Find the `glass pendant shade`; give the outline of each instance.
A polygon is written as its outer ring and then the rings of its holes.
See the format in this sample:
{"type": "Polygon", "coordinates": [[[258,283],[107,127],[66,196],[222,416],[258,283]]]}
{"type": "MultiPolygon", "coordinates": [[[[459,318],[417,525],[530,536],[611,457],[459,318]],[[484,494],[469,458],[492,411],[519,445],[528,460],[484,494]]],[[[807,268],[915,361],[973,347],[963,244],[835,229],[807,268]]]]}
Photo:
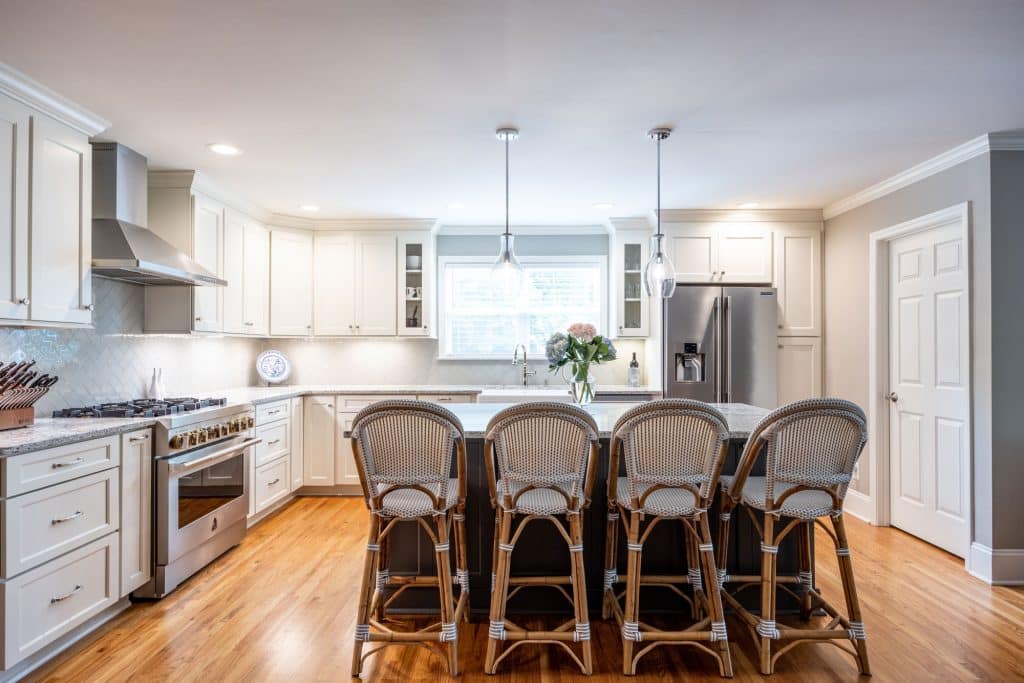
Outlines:
{"type": "Polygon", "coordinates": [[[492,268],[492,276],[496,288],[503,293],[506,298],[513,298],[517,297],[522,286],[524,273],[521,265],[514,251],[514,236],[510,234],[504,234],[500,236],[501,244],[498,257],[492,268]]]}
{"type": "Polygon", "coordinates": [[[652,239],[651,250],[652,254],[644,269],[644,281],[646,293],[650,296],[658,296],[662,298],[670,298],[674,293],[676,286],[676,275],[674,265],[662,249],[662,235],[655,235],[652,239]]]}

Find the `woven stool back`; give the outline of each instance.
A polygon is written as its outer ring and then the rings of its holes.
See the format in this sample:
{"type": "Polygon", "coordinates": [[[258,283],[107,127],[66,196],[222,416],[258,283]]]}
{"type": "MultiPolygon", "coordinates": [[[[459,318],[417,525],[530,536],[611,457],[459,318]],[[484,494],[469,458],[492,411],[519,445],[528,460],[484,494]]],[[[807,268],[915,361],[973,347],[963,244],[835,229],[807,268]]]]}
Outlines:
{"type": "MultiPolygon", "coordinates": [[[[631,409],[620,417],[613,430],[612,449],[623,458],[630,490],[630,499],[638,500],[642,487],[648,485],[693,486],[701,499],[709,499],[714,492],[724,453],[722,445],[729,437],[729,430],[724,416],[714,408],[702,402],[683,399],[665,399],[649,402],[631,409]]],[[[618,477],[617,469],[609,477],[618,477]]],[[[613,455],[613,465],[618,466],[613,455]]]]}
{"type": "Polygon", "coordinates": [[[518,405],[501,411],[492,418],[487,427],[486,441],[493,446],[494,459],[502,488],[498,493],[511,499],[514,486],[544,488],[558,487],[580,503],[589,499],[593,476],[593,467],[591,462],[592,446],[598,442],[598,427],[592,415],[575,405],[549,402],[537,402],[518,405]]]}
{"type": "Polygon", "coordinates": [[[387,400],[372,404],[359,412],[354,419],[351,430],[351,437],[357,441],[356,463],[368,503],[388,488],[407,486],[437,487],[437,497],[442,501],[446,499],[454,448],[457,441],[464,441],[464,431],[460,420],[447,409],[432,403],[410,400],[387,400]]]}

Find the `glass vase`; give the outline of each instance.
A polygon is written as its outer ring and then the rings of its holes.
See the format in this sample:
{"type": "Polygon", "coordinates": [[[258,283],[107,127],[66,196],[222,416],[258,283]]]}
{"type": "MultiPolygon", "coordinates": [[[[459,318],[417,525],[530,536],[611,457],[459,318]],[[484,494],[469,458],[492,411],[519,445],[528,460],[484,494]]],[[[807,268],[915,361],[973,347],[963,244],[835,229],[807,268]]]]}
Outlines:
{"type": "Polygon", "coordinates": [[[589,368],[589,364],[574,365],[572,381],[570,383],[571,394],[574,402],[578,405],[584,406],[589,404],[593,401],[595,393],[595,379],[590,375],[589,368]]]}

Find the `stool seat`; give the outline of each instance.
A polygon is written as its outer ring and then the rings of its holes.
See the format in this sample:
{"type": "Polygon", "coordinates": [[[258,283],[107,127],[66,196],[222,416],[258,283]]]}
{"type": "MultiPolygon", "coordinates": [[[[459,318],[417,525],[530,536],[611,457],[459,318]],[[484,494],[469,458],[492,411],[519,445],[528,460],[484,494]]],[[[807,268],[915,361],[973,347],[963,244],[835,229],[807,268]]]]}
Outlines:
{"type": "MultiPolygon", "coordinates": [[[[507,481],[508,490],[515,501],[515,506],[511,508],[505,508],[502,496],[498,496],[500,506],[510,512],[521,514],[546,515],[559,515],[568,513],[567,497],[571,500],[572,492],[563,486],[553,485],[553,488],[537,488],[527,491],[517,498],[515,498],[528,484],[514,481],[507,481]],[[564,496],[559,491],[564,492],[564,496]]],[[[499,479],[497,485],[498,491],[505,491],[506,481],[499,479]]]]}
{"type": "MultiPolygon", "coordinates": [[[[690,516],[696,512],[697,504],[696,498],[690,491],[679,488],[666,488],[654,491],[647,497],[639,510],[646,514],[667,518],[690,516]]],[[[629,492],[629,486],[627,477],[619,477],[616,494],[618,504],[629,511],[634,511],[629,492]]],[[[642,484],[637,484],[638,495],[642,497],[652,485],[642,484]]]]}
{"type": "MultiPolygon", "coordinates": [[[[381,516],[408,519],[430,515],[435,512],[434,504],[430,497],[422,491],[407,488],[403,488],[386,494],[381,498],[381,508],[378,512],[381,516]]],[[[445,511],[458,504],[459,492],[459,481],[455,479],[450,479],[447,486],[446,497],[443,509],[437,512],[445,511]]],[[[440,494],[440,485],[435,483],[422,485],[436,497],[440,494]]]]}
{"type": "MultiPolygon", "coordinates": [[[[795,493],[784,500],[780,506],[774,506],[783,516],[805,520],[811,520],[829,515],[834,508],[833,498],[826,492],[821,490],[804,490],[795,493]]],[[[751,477],[747,478],[742,493],[742,503],[760,511],[766,511],[766,477],[751,477]]],[[[785,493],[796,485],[776,481],[774,489],[776,500],[785,493]]],[[[732,476],[721,476],[722,488],[726,490],[732,485],[732,476]]]]}

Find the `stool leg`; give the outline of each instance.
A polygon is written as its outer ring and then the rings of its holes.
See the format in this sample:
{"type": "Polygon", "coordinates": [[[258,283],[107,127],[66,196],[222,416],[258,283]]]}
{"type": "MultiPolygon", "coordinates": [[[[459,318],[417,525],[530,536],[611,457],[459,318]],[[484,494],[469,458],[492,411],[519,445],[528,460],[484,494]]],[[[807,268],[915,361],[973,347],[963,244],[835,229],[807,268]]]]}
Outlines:
{"type": "Polygon", "coordinates": [[[380,551],[378,555],[376,575],[377,575],[377,591],[380,595],[374,605],[374,615],[377,621],[383,622],[386,617],[386,611],[384,605],[386,597],[380,579],[382,572],[389,573],[389,556],[390,534],[380,540],[380,551]]]}
{"type": "Polygon", "coordinates": [[[731,523],[731,517],[733,512],[734,506],[728,496],[723,492],[721,498],[718,529],[718,537],[716,547],[716,552],[717,556],[716,561],[717,571],[727,574],[731,523]]]}
{"type": "Polygon", "coordinates": [[[456,508],[454,525],[455,529],[456,555],[456,564],[460,579],[460,601],[465,594],[465,605],[462,619],[468,623],[470,610],[469,605],[468,560],[465,525],[465,504],[463,503],[456,508]],[[463,584],[460,577],[466,577],[463,584]]]}
{"type": "Polygon", "coordinates": [[[605,571],[604,588],[602,603],[602,619],[608,619],[612,613],[612,604],[615,599],[615,584],[608,585],[607,574],[617,572],[617,547],[619,516],[618,509],[614,502],[609,501],[606,534],[605,571]]]}
{"type": "MultiPolygon", "coordinates": [[[[713,629],[715,622],[725,624],[725,616],[721,598],[721,592],[718,582],[714,547],[706,511],[698,514],[698,525],[701,537],[700,544],[706,549],[699,551],[704,577],[704,587],[707,595],[713,629]]],[[[723,677],[733,677],[731,657],[728,639],[719,637],[716,642],[719,652],[720,672],[723,677]]]]}
{"type": "MultiPolygon", "coordinates": [[[[511,535],[512,512],[502,511],[499,514],[500,522],[496,545],[497,562],[495,587],[492,593],[490,611],[490,621],[492,625],[499,625],[502,633],[504,632],[504,623],[511,555],[511,551],[508,546],[511,535]]],[[[494,630],[498,626],[492,626],[490,631],[484,669],[486,673],[491,674],[495,673],[496,663],[500,641],[494,634],[494,630]]]]}
{"type": "Polygon", "coordinates": [[[800,578],[802,586],[800,617],[803,621],[809,621],[813,610],[812,598],[810,590],[813,585],[813,560],[811,552],[811,537],[814,522],[810,521],[800,524],[799,531],[800,567],[800,578]]]}
{"type": "MultiPolygon", "coordinates": [[[[775,609],[776,578],[775,567],[776,553],[762,549],[761,590],[761,613],[760,618],[762,622],[769,622],[766,627],[774,627],[776,614],[775,609]]],[[[759,647],[761,674],[768,675],[773,673],[773,666],[771,661],[773,637],[760,632],[759,647]]],[[[762,546],[774,546],[774,516],[765,513],[763,521],[763,531],[762,546]]]]}
{"type": "Polygon", "coordinates": [[[576,624],[587,624],[586,638],[581,640],[583,665],[583,673],[589,676],[592,672],[592,651],[589,630],[589,613],[587,601],[587,591],[582,548],[583,544],[582,521],[582,512],[568,515],[569,533],[572,545],[579,548],[578,552],[570,552],[574,608],[576,624]]]}
{"type": "Polygon", "coordinates": [[[691,619],[698,620],[703,612],[703,604],[700,598],[700,593],[706,593],[706,589],[701,580],[701,574],[702,560],[699,555],[697,545],[697,539],[689,532],[685,522],[680,520],[687,561],[688,576],[693,598],[691,606],[691,619]]]}
{"type": "Polygon", "coordinates": [[[366,554],[365,558],[357,611],[356,630],[351,671],[352,677],[357,677],[361,674],[362,656],[362,651],[364,640],[364,634],[368,632],[370,600],[375,588],[375,580],[374,573],[378,558],[379,548],[380,518],[376,515],[371,514],[371,521],[366,554]]]}
{"type": "Polygon", "coordinates": [[[627,540],[628,556],[627,584],[623,622],[623,675],[635,675],[635,664],[633,660],[634,640],[626,636],[628,632],[632,637],[639,633],[638,626],[640,579],[642,552],[639,543],[639,531],[641,512],[631,511],[627,540]]]}
{"type": "Polygon", "coordinates": [[[437,543],[435,547],[435,552],[440,603],[441,623],[440,641],[447,654],[450,676],[458,676],[458,626],[455,620],[453,601],[453,592],[451,576],[450,549],[447,520],[447,515],[434,515],[437,531],[437,543]]]}
{"type": "MultiPolygon", "coordinates": [[[[837,549],[847,549],[846,553],[838,554],[838,560],[848,612],[850,622],[860,624],[863,629],[862,617],[855,583],[853,570],[843,516],[840,514],[832,517],[832,523],[835,531],[837,542],[837,549]]],[[[865,637],[853,638],[857,653],[858,668],[862,675],[870,675],[870,669],[865,637]]]]}

